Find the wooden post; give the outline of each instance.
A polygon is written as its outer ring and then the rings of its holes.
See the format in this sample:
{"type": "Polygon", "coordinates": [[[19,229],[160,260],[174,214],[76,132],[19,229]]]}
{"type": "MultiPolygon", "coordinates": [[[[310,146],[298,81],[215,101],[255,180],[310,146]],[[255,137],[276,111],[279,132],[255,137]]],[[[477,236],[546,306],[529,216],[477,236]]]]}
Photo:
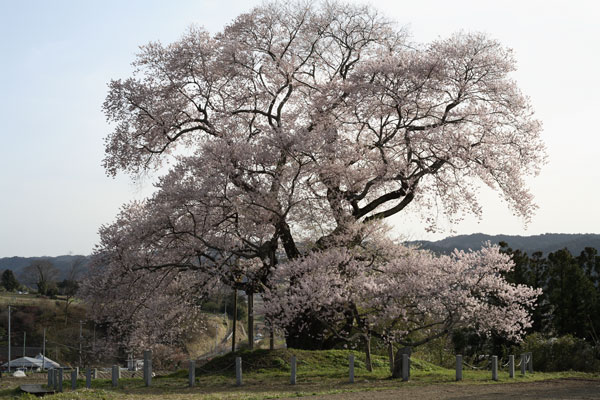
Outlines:
{"type": "Polygon", "coordinates": [[[521,375],[525,375],[526,374],[527,358],[525,353],[524,353],[522,354],[521,355],[521,375]]]}
{"type": "Polygon", "coordinates": [[[350,383],[354,383],[354,355],[352,354],[350,355],[349,356],[349,381],[350,383]]]}
{"type": "Polygon", "coordinates": [[[509,366],[508,364],[509,372],[509,376],[510,378],[514,378],[514,355],[509,355],[509,366]]]}
{"type": "Polygon", "coordinates": [[[52,369],[48,369],[47,372],[48,376],[47,377],[47,385],[50,389],[50,387],[54,387],[54,370],[52,369]]]}
{"type": "Polygon", "coordinates": [[[237,386],[241,386],[242,384],[242,361],[241,357],[236,357],[235,359],[236,379],[236,384],[237,386]]]}
{"type": "Polygon", "coordinates": [[[492,370],[492,380],[497,381],[498,379],[498,356],[494,355],[493,357],[492,355],[492,364],[491,368],[492,370]]]}
{"type": "Polygon", "coordinates": [[[76,390],[77,388],[77,379],[78,375],[76,370],[73,370],[71,373],[71,388],[72,390],[76,390]]]}
{"type": "Polygon", "coordinates": [[[58,389],[59,371],[59,370],[60,369],[57,368],[53,369],[53,387],[56,391],[58,389]]]}
{"type": "Polygon", "coordinates": [[[296,383],[296,357],[295,355],[291,357],[291,376],[290,383],[293,385],[297,384],[296,383]]]}
{"type": "Polygon", "coordinates": [[[195,362],[194,360],[190,360],[189,365],[189,377],[188,375],[189,383],[189,387],[194,387],[195,383],[195,362]]]}
{"type": "Polygon", "coordinates": [[[533,373],[533,357],[532,352],[528,352],[528,371],[529,373],[533,373]]]}
{"type": "Polygon", "coordinates": [[[462,359],[462,355],[456,355],[456,381],[462,381],[463,377],[463,370],[462,359]]]}
{"type": "Polygon", "coordinates": [[[402,380],[404,381],[408,381],[410,376],[409,369],[409,355],[403,352],[402,357],[402,380]]]}
{"type": "Polygon", "coordinates": [[[143,368],[145,385],[146,387],[150,387],[151,386],[152,378],[152,354],[151,350],[147,350],[145,351],[144,352],[144,366],[143,368]]]}
{"type": "Polygon", "coordinates": [[[61,366],[58,370],[58,390],[59,392],[63,392],[63,384],[64,374],[64,370],[61,366]]]}
{"type": "Polygon", "coordinates": [[[117,365],[113,365],[112,368],[112,387],[116,387],[118,386],[119,374],[119,366],[117,365]]]}
{"type": "Polygon", "coordinates": [[[86,388],[91,388],[92,372],[91,368],[88,367],[86,371],[86,388]]]}

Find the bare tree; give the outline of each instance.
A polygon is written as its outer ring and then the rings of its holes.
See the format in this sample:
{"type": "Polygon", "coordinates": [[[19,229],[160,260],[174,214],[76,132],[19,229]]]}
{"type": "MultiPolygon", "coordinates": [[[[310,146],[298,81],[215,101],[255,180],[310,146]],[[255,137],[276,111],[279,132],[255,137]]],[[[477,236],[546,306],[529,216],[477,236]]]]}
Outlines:
{"type": "Polygon", "coordinates": [[[47,294],[50,287],[55,284],[59,276],[59,271],[50,260],[43,259],[31,261],[31,264],[24,268],[21,277],[22,282],[30,287],[37,286],[38,292],[43,295],[47,294]]]}

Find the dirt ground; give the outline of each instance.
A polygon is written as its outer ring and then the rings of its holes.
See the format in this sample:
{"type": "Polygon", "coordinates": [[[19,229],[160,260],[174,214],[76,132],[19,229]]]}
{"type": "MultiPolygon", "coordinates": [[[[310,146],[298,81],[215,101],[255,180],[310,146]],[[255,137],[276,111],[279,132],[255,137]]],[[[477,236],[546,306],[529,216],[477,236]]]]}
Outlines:
{"type": "Polygon", "coordinates": [[[525,399],[579,400],[584,399],[600,399],[600,380],[566,379],[558,380],[526,383],[472,385],[441,385],[409,386],[402,388],[390,390],[344,393],[322,396],[310,396],[310,400],[388,400],[407,399],[430,400],[466,400],[478,400],[525,399]]]}

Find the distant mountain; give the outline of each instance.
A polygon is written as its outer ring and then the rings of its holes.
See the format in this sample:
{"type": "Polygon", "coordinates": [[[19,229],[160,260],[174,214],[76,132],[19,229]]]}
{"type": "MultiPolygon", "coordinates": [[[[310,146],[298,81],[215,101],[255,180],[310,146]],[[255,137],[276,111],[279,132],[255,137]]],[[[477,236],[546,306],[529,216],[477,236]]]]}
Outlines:
{"type": "Polygon", "coordinates": [[[519,249],[530,254],[537,251],[541,251],[545,254],[566,248],[574,255],[579,255],[585,247],[593,247],[600,250],[600,234],[560,234],[550,233],[539,235],[528,236],[498,235],[489,235],[479,233],[468,235],[461,235],[450,237],[437,241],[415,241],[410,243],[419,245],[423,248],[428,249],[437,253],[449,253],[455,249],[464,250],[476,250],[481,248],[483,243],[488,241],[493,244],[497,244],[502,241],[507,243],[514,250],[519,249]]]}
{"type": "Polygon", "coordinates": [[[24,268],[31,264],[32,261],[37,260],[50,260],[56,268],[60,271],[59,280],[66,278],[74,262],[81,257],[85,258],[86,261],[82,269],[83,271],[87,270],[87,262],[89,262],[89,256],[73,255],[61,255],[63,256],[51,257],[10,257],[0,258],[0,271],[7,269],[11,269],[18,278],[23,271],[24,268]]]}
{"type": "MultiPolygon", "coordinates": [[[[456,248],[460,250],[476,250],[481,248],[483,243],[488,241],[495,245],[504,240],[513,249],[519,249],[530,254],[539,251],[547,254],[566,247],[574,255],[578,255],[586,247],[593,247],[600,250],[600,234],[569,234],[551,233],[529,236],[503,235],[489,235],[478,233],[477,234],[453,236],[437,241],[413,241],[408,243],[419,245],[423,248],[442,254],[451,252],[456,248]]],[[[73,263],[78,258],[83,257],[87,260],[83,271],[87,271],[87,264],[90,256],[68,255],[54,257],[10,257],[0,258],[0,270],[11,269],[18,278],[24,268],[34,260],[45,259],[49,260],[59,269],[61,281],[66,277],[73,263]]]]}

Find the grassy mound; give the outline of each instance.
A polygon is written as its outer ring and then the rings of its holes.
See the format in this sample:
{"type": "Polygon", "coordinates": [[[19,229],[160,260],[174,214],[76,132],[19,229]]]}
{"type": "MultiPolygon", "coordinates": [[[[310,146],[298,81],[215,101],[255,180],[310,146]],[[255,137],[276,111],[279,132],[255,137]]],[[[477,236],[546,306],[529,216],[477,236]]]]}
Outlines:
{"type": "MultiPolygon", "coordinates": [[[[313,351],[309,350],[287,349],[266,350],[261,349],[251,351],[245,350],[216,357],[205,364],[196,368],[196,376],[217,375],[231,376],[235,375],[235,360],[237,356],[242,357],[243,373],[289,374],[291,357],[296,355],[298,371],[311,371],[311,375],[337,375],[344,376],[348,374],[349,355],[354,354],[355,360],[354,364],[356,373],[366,372],[365,359],[364,353],[350,350],[323,350],[313,351]]],[[[440,370],[441,368],[425,361],[412,358],[410,367],[415,370],[432,372],[440,370]]],[[[372,365],[374,370],[389,371],[389,363],[387,357],[378,355],[372,355],[372,365]]],[[[169,376],[187,376],[187,371],[179,371],[169,376]]]]}

